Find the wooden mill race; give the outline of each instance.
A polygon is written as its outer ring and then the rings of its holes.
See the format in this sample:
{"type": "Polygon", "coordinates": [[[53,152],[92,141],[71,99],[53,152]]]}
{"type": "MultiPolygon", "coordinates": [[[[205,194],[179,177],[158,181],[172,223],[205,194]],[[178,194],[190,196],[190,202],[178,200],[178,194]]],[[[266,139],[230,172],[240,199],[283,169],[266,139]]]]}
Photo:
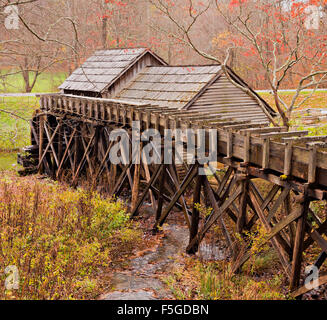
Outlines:
{"type": "MultiPolygon", "coordinates": [[[[189,254],[195,253],[206,234],[216,223],[221,226],[228,247],[232,246],[233,233],[226,226],[225,219],[230,219],[234,225],[233,231],[245,237],[244,232],[256,230],[258,224],[265,229],[265,241],[270,243],[277,253],[282,267],[289,280],[290,290],[294,296],[300,296],[310,290],[303,286],[303,253],[315,242],[321,251],[314,265],[319,269],[327,256],[327,242],[323,237],[327,229],[327,220],[322,221],[310,208],[310,202],[325,200],[327,195],[327,166],[326,137],[308,136],[308,131],[289,131],[283,127],[274,126],[276,113],[251,88],[230,69],[219,65],[199,66],[169,66],[159,57],[147,49],[117,49],[98,51],[91,57],[60,86],[61,93],[40,95],[40,109],[35,114],[31,123],[32,146],[25,148],[29,155],[20,159],[27,171],[45,174],[57,180],[69,180],[73,187],[86,180],[94,185],[101,186],[111,195],[119,197],[125,189],[131,194],[131,217],[139,216],[143,202],[150,201],[155,211],[155,230],[162,226],[173,209],[182,212],[190,235],[189,244],[186,250],[189,254]],[[128,136],[127,140],[132,140],[132,130],[135,122],[139,122],[139,135],[150,129],[157,129],[163,138],[168,129],[185,131],[192,128],[195,133],[195,148],[208,150],[210,131],[216,130],[217,162],[224,172],[223,178],[218,177],[216,170],[206,164],[201,157],[206,153],[197,153],[192,162],[188,161],[189,153],[175,153],[176,141],[172,141],[172,155],[179,154],[180,160],[165,164],[163,155],[165,151],[164,145],[155,151],[161,160],[155,164],[133,161],[131,146],[120,156],[129,160],[122,163],[111,163],[109,155],[116,142],[108,139],[113,130],[124,129],[128,136]],[[270,184],[269,192],[263,194],[258,188],[259,178],[270,184]],[[212,209],[207,217],[202,215],[198,202],[212,209]],[[198,129],[204,129],[205,144],[197,135],[198,129]],[[185,195],[191,195],[193,204],[188,206],[185,195]],[[210,172],[210,178],[202,174],[200,168],[210,172]]],[[[240,272],[243,265],[251,256],[251,244],[247,243],[235,253],[233,272],[240,272]]],[[[327,282],[327,275],[320,274],[320,284],[327,282]]],[[[141,145],[154,143],[140,141],[141,145]]]]}

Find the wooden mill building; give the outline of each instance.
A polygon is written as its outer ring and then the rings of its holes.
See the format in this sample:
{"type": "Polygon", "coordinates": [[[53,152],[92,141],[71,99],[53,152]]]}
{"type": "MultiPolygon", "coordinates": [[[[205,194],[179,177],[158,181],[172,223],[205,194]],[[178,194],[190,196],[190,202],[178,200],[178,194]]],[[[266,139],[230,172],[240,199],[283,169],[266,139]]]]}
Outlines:
{"type": "Polygon", "coordinates": [[[91,57],[87,59],[85,63],[72,73],[59,88],[65,94],[74,94],[86,96],[108,98],[113,97],[129,80],[134,78],[145,66],[155,66],[166,65],[166,63],[160,58],[149,50],[142,48],[136,48],[134,49],[116,49],[96,51],[91,57]]]}
{"type": "Polygon", "coordinates": [[[210,113],[214,116],[219,116],[223,119],[234,119],[239,121],[268,122],[267,112],[273,116],[274,112],[268,104],[263,100],[247,85],[235,73],[231,72],[234,81],[246,88],[262,102],[261,107],[257,100],[230,82],[219,65],[183,66],[169,66],[159,57],[148,49],[142,48],[130,49],[115,49],[98,51],[85,62],[82,66],[72,73],[60,87],[62,93],[75,95],[106,98],[148,104],[194,112],[210,113]],[[262,105],[266,110],[266,114],[262,108],[262,105]]]}

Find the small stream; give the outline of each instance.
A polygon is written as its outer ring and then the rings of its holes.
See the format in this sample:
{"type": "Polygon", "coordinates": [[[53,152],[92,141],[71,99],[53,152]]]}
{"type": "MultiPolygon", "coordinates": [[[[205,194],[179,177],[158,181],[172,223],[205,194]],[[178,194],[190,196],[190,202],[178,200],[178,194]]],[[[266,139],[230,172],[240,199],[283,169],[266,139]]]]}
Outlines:
{"type": "MultiPolygon", "coordinates": [[[[160,280],[160,275],[165,272],[166,273],[174,267],[178,265],[178,257],[185,252],[189,239],[189,235],[187,227],[183,227],[175,224],[171,224],[164,227],[163,230],[165,235],[162,240],[161,244],[157,247],[155,251],[147,253],[140,257],[135,258],[131,260],[129,270],[115,273],[112,280],[112,285],[113,291],[102,295],[99,299],[104,300],[145,300],[168,299],[174,299],[170,292],[166,289],[164,284],[160,280]]],[[[202,260],[220,260],[224,258],[222,250],[213,245],[204,243],[200,245],[199,256],[202,260]]]]}

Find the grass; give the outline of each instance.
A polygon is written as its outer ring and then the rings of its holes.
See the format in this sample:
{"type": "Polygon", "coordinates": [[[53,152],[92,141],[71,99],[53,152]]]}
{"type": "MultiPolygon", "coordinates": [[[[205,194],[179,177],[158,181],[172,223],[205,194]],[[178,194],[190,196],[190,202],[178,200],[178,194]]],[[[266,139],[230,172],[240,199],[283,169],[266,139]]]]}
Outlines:
{"type": "Polygon", "coordinates": [[[0,153],[0,172],[3,171],[11,171],[21,169],[21,165],[20,167],[17,163],[17,154],[15,153],[0,153]]]}
{"type": "Polygon", "coordinates": [[[250,274],[233,274],[231,271],[231,266],[230,262],[203,262],[189,258],[184,258],[185,264],[181,266],[176,267],[171,274],[163,280],[174,295],[176,299],[185,300],[277,300],[284,300],[289,298],[283,292],[285,291],[283,287],[284,283],[283,275],[277,270],[274,275],[270,274],[265,274],[265,276],[256,278],[250,274]]]}
{"type": "MultiPolygon", "coordinates": [[[[299,108],[299,110],[303,109],[312,108],[327,108],[327,91],[318,91],[299,108]]],[[[276,109],[273,95],[265,92],[266,93],[259,93],[262,98],[270,105],[275,109],[276,109]]],[[[291,102],[293,97],[295,93],[293,92],[281,92],[280,95],[283,100],[288,104],[291,102]]],[[[296,102],[298,103],[304,98],[310,95],[311,93],[307,91],[303,91],[300,95],[296,102]]]]}
{"type": "Polygon", "coordinates": [[[121,201],[113,201],[102,198],[98,193],[88,190],[73,190],[68,187],[46,180],[40,181],[35,177],[19,178],[12,174],[2,173],[0,180],[0,222],[1,226],[0,235],[0,284],[2,288],[0,292],[0,299],[91,299],[103,292],[105,287],[110,287],[110,275],[116,263],[120,261],[126,261],[126,257],[131,255],[132,250],[136,248],[141,244],[142,234],[136,223],[130,221],[124,205],[121,201]],[[19,277],[17,290],[4,285],[10,278],[10,274],[3,274],[8,266],[17,270],[19,277]]]}
{"type": "MultiPolygon", "coordinates": [[[[35,85],[32,92],[36,93],[53,92],[58,92],[58,86],[63,83],[66,78],[68,74],[64,72],[44,72],[38,77],[35,85]]],[[[16,75],[11,75],[5,78],[5,82],[1,80],[0,76],[0,92],[13,93],[25,92],[25,88],[23,79],[21,74],[14,74],[16,75]]],[[[0,74],[14,73],[16,70],[1,70],[0,74]]],[[[29,77],[32,79],[32,76],[29,77]]]]}
{"type": "Polygon", "coordinates": [[[30,134],[29,121],[32,117],[33,113],[39,106],[38,99],[35,97],[6,97],[4,98],[0,98],[0,152],[11,152],[16,151],[20,149],[25,146],[30,144],[30,134]],[[5,110],[7,112],[1,112],[1,110],[5,110]]]}

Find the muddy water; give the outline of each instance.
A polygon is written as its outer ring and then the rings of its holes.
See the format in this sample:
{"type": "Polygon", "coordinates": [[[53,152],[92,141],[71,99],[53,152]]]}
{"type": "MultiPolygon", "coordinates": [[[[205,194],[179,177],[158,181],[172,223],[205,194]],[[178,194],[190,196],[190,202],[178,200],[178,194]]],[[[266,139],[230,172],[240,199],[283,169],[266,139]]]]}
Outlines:
{"type": "MultiPolygon", "coordinates": [[[[174,298],[164,285],[159,278],[163,272],[167,273],[171,269],[178,264],[178,257],[184,252],[188,242],[189,233],[187,228],[177,225],[172,224],[164,227],[164,236],[160,245],[152,252],[147,253],[140,257],[135,258],[131,261],[129,270],[115,273],[112,280],[112,292],[104,294],[99,298],[102,300],[145,300],[170,299],[174,298]]],[[[219,260],[225,257],[219,248],[209,244],[204,243],[200,245],[199,255],[200,259],[219,260]]]]}

